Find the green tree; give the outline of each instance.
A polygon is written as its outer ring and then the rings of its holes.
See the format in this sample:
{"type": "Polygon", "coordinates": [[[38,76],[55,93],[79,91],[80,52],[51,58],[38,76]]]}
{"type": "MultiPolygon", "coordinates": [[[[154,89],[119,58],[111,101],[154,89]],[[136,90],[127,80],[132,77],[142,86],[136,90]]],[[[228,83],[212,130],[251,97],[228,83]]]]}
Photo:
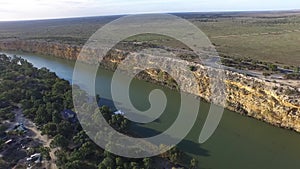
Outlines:
{"type": "Polygon", "coordinates": [[[83,154],[79,151],[72,151],[69,156],[68,161],[83,160],[84,160],[83,154]]]}
{"type": "Polygon", "coordinates": [[[107,169],[107,167],[102,163],[101,162],[98,166],[98,169],[107,169]]]}
{"type": "MultiPolygon", "coordinates": [[[[57,159],[56,162],[57,165],[60,166],[64,166],[68,161],[69,153],[63,150],[57,150],[56,152],[55,150],[55,155],[57,159]]],[[[51,148],[51,145],[50,146],[51,148]]]]}
{"type": "Polygon", "coordinates": [[[138,168],[139,166],[137,162],[131,162],[130,165],[131,168],[138,168]]]}
{"type": "Polygon", "coordinates": [[[89,164],[83,161],[79,160],[74,160],[76,161],[71,161],[65,164],[65,169],[81,169],[85,168],[88,169],[92,169],[96,167],[92,166],[89,164]]]}
{"type": "Polygon", "coordinates": [[[105,159],[101,162],[107,167],[115,168],[115,164],[114,160],[110,157],[108,157],[104,158],[105,159]]]}
{"type": "Polygon", "coordinates": [[[58,132],[59,133],[63,135],[68,138],[71,137],[72,134],[74,130],[70,122],[66,121],[62,121],[62,122],[58,124],[57,128],[58,132]]]}
{"type": "Polygon", "coordinates": [[[56,110],[54,110],[52,114],[52,122],[58,124],[62,121],[62,118],[60,113],[56,110]]]}
{"type": "Polygon", "coordinates": [[[93,143],[89,141],[83,144],[82,145],[79,149],[78,151],[80,152],[83,157],[84,158],[85,158],[91,154],[93,154],[95,149],[97,148],[93,145],[93,143]]]}
{"type": "Polygon", "coordinates": [[[68,82],[63,80],[58,80],[53,86],[53,92],[56,94],[64,94],[69,87],[70,87],[68,82]]]}
{"type": "Polygon", "coordinates": [[[190,168],[193,169],[197,168],[198,164],[198,162],[194,157],[190,162],[190,168]]]}
{"type": "Polygon", "coordinates": [[[96,100],[98,104],[100,101],[100,95],[98,94],[96,94],[96,100]]]}
{"type": "Polygon", "coordinates": [[[44,126],[42,129],[42,135],[44,135],[45,134],[53,137],[54,136],[57,134],[57,125],[54,123],[49,123],[45,125],[44,126]]]}
{"type": "Polygon", "coordinates": [[[177,147],[173,147],[169,152],[169,157],[170,161],[176,164],[180,163],[182,158],[182,153],[177,147]]]}
{"type": "Polygon", "coordinates": [[[152,164],[152,159],[150,158],[144,158],[143,161],[145,169],[147,169],[151,168],[152,164]]]}
{"type": "Polygon", "coordinates": [[[50,154],[50,148],[48,147],[40,147],[39,150],[42,155],[42,157],[46,159],[46,160],[50,160],[51,159],[50,154]]]}
{"type": "Polygon", "coordinates": [[[89,139],[85,132],[83,131],[78,132],[73,138],[73,141],[77,144],[82,144],[89,140],[89,139]]]}
{"type": "Polygon", "coordinates": [[[123,166],[124,162],[123,164],[123,161],[121,157],[118,157],[114,160],[116,161],[116,165],[119,166],[123,166]]]}
{"type": "Polygon", "coordinates": [[[294,70],[295,73],[299,73],[300,71],[300,67],[296,66],[296,68],[294,70]]]}
{"type": "Polygon", "coordinates": [[[278,69],[277,65],[271,64],[269,66],[269,70],[273,71],[277,71],[278,69]]]}
{"type": "Polygon", "coordinates": [[[52,148],[59,147],[64,148],[62,149],[66,149],[69,143],[67,138],[60,134],[59,134],[55,136],[52,141],[50,145],[52,148]]]}

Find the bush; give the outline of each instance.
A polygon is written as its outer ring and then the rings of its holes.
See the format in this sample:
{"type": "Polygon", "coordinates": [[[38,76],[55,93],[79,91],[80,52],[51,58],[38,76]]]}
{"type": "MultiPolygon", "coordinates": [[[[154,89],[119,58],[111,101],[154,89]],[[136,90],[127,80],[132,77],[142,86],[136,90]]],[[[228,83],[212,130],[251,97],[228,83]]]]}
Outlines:
{"type": "Polygon", "coordinates": [[[292,74],[288,74],[284,75],[284,78],[287,79],[296,80],[300,80],[300,74],[296,74],[294,73],[292,74]]]}
{"type": "Polygon", "coordinates": [[[271,74],[267,72],[265,72],[264,71],[263,76],[270,76],[271,74]]]}
{"type": "Polygon", "coordinates": [[[197,71],[197,68],[194,66],[189,66],[189,70],[195,72],[193,71],[197,71]]]}
{"type": "Polygon", "coordinates": [[[271,64],[269,66],[269,70],[273,71],[277,71],[278,69],[277,65],[271,64]]]}

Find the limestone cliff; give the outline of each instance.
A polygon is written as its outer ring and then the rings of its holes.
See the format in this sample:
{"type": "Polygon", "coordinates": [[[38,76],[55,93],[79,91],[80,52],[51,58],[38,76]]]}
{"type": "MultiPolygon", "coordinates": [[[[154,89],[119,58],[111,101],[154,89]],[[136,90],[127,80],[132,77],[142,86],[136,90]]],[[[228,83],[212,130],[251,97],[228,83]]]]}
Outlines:
{"type": "Polygon", "coordinates": [[[53,42],[49,42],[40,40],[39,41],[35,40],[22,40],[11,39],[7,40],[4,40],[0,41],[0,50],[19,51],[23,52],[27,52],[45,55],[49,55],[73,60],[76,59],[81,49],[81,47],[79,46],[66,44],[62,44],[53,42]]]}
{"type": "MultiPolygon", "coordinates": [[[[226,70],[225,91],[215,91],[220,95],[226,93],[226,102],[224,106],[229,109],[240,113],[269,123],[277,126],[294,130],[300,133],[300,95],[298,89],[297,89],[274,82],[268,82],[255,77],[246,76],[238,73],[226,70]]],[[[54,56],[69,59],[76,59],[82,47],[71,45],[39,41],[7,40],[5,41],[0,41],[0,50],[8,50],[28,52],[54,56]]],[[[195,88],[196,84],[190,82],[190,78],[185,76],[185,73],[178,73],[176,69],[172,70],[179,75],[181,79],[187,82],[184,87],[183,91],[196,95],[208,101],[211,101],[210,78],[206,70],[211,69],[199,63],[194,63],[174,58],[172,61],[181,65],[189,71],[190,66],[194,66],[193,74],[199,84],[199,88],[195,88]]],[[[138,78],[144,79],[153,82],[159,83],[174,89],[178,88],[178,84],[166,73],[159,70],[152,69],[146,70],[138,75],[138,78]]],[[[118,65],[129,53],[128,51],[116,50],[112,50],[105,58],[102,64],[106,69],[114,70],[118,65]]],[[[169,64],[165,62],[156,58],[155,62],[159,62],[162,64],[169,64]]],[[[83,56],[80,59],[86,62],[87,58],[83,56]]],[[[141,69],[138,65],[134,69],[141,69]]],[[[213,78],[218,79],[218,77],[210,77],[213,78]]],[[[131,63],[134,65],[139,63],[131,63]]]]}

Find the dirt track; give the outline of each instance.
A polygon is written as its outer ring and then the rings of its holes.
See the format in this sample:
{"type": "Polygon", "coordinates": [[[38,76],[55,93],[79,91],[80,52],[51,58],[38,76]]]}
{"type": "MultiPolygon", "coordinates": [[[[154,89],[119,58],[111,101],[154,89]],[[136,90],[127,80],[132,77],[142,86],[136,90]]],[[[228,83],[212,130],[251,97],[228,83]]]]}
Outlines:
{"type": "MultiPolygon", "coordinates": [[[[27,129],[31,131],[30,135],[31,135],[33,139],[36,139],[40,141],[44,147],[50,147],[50,142],[51,144],[52,139],[49,139],[46,135],[42,135],[41,133],[42,132],[38,130],[36,125],[31,121],[29,119],[25,118],[22,112],[22,110],[20,107],[19,109],[15,111],[15,121],[19,123],[23,123],[26,127],[27,129]]],[[[54,153],[56,149],[51,149],[50,155],[51,159],[50,161],[46,161],[45,166],[46,164],[47,169],[57,169],[57,167],[55,163],[56,158],[54,153]]]]}

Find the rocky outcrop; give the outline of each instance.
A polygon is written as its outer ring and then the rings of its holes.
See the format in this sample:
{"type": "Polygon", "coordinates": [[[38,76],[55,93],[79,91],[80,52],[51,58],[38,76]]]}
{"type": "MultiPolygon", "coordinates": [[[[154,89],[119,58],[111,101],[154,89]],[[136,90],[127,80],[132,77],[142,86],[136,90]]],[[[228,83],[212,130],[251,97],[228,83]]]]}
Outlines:
{"type": "Polygon", "coordinates": [[[277,126],[294,130],[300,133],[300,104],[299,93],[297,89],[282,85],[275,82],[267,82],[258,78],[245,76],[237,73],[231,72],[227,72],[226,89],[227,87],[227,108],[269,123],[277,126]]]}
{"type": "MultiPolygon", "coordinates": [[[[224,82],[225,86],[223,90],[215,91],[211,91],[211,79],[220,80],[217,76],[212,76],[207,72],[213,71],[217,74],[219,70],[204,66],[198,63],[194,63],[174,58],[164,59],[157,57],[152,60],[147,62],[155,63],[156,62],[167,67],[171,62],[175,65],[182,65],[177,69],[172,69],[172,74],[176,74],[184,82],[182,90],[189,93],[196,95],[210,102],[213,101],[219,104],[223,104],[227,108],[234,111],[269,123],[277,126],[294,130],[300,133],[300,94],[297,89],[274,82],[268,82],[258,78],[249,76],[226,70],[224,72],[226,79],[224,82]],[[226,103],[212,99],[213,94],[218,95],[226,95],[226,103]],[[187,71],[192,71],[193,76],[197,79],[198,86],[191,81],[191,77],[187,76],[187,71]],[[191,66],[194,68],[191,70],[191,66]]],[[[76,59],[82,47],[63,44],[40,41],[7,40],[0,42],[0,50],[10,50],[36,53],[46,55],[50,55],[67,59],[76,59]]],[[[139,73],[137,77],[143,79],[173,88],[178,89],[179,87],[175,80],[167,73],[157,69],[148,69],[140,73],[139,73]]],[[[107,69],[115,70],[128,54],[135,54],[131,52],[120,50],[113,50],[105,57],[101,65],[107,69]]],[[[134,67],[137,72],[143,70],[140,61],[134,61],[126,65],[128,67],[134,67]]],[[[82,56],[80,59],[83,61],[88,61],[87,57],[82,56]]]]}
{"type": "Polygon", "coordinates": [[[76,59],[81,49],[81,47],[79,46],[66,44],[62,44],[53,42],[49,42],[41,40],[22,40],[11,39],[7,40],[4,40],[0,41],[0,50],[9,51],[15,51],[28,52],[37,54],[48,55],[59,57],[67,59],[74,60],[76,59]]]}

